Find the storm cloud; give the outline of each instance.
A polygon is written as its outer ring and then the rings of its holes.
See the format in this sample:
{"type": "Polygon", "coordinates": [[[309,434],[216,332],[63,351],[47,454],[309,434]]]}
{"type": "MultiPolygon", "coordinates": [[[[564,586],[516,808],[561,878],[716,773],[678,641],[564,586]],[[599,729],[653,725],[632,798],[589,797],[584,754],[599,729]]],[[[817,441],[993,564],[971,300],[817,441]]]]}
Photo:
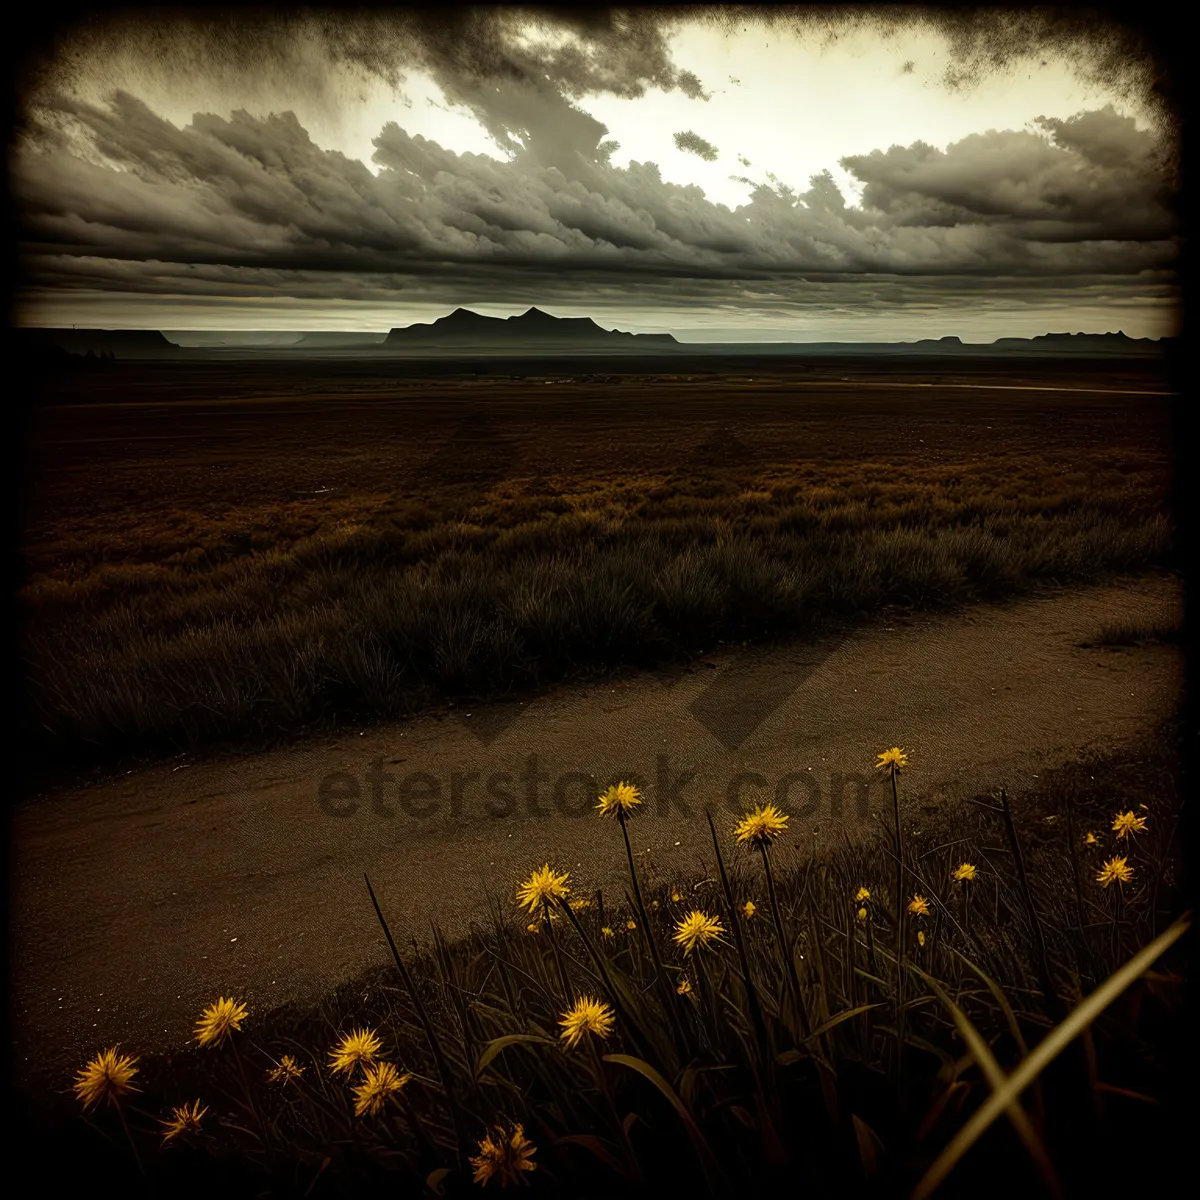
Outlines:
{"type": "MultiPolygon", "coordinates": [[[[649,10],[546,15],[506,8],[433,15],[411,12],[212,21],[193,18],[165,39],[155,26],[122,18],[101,18],[76,32],[77,51],[32,71],[10,169],[25,286],[40,291],[369,300],[401,295],[450,303],[595,302],[633,293],[680,305],[681,294],[711,307],[847,303],[850,284],[860,307],[977,294],[984,280],[995,295],[1156,296],[1171,285],[1179,248],[1172,142],[1107,106],[1023,128],[982,131],[939,148],[926,144],[850,147],[840,161],[858,193],[849,200],[827,170],[800,185],[746,175],[750,198],[738,207],[714,203],[699,186],[669,182],[654,161],[611,162],[617,143],[580,104],[587,95],[641,96],[650,88],[704,100],[702,81],[671,61],[666,34],[675,18],[649,10]],[[122,60],[148,62],[158,72],[203,70],[214,89],[251,78],[265,97],[297,78],[335,104],[333,74],[348,67],[403,88],[406,71],[423,70],[491,135],[500,156],[456,152],[389,121],[373,140],[373,167],[317,144],[293,111],[195,113],[188,124],[173,124],[128,88],[116,87],[99,103],[73,92],[73,71],[108,54],[115,75],[122,60]]],[[[958,42],[959,87],[987,66],[975,34],[950,22],[958,42]]],[[[673,135],[674,146],[711,162],[719,151],[689,130],[673,135]]]]}
{"type": "MultiPolygon", "coordinates": [[[[804,192],[766,180],[756,185],[747,204],[733,209],[710,202],[700,188],[666,182],[653,162],[613,168],[598,151],[605,129],[583,125],[551,133],[549,154],[533,130],[507,161],[450,151],[389,122],[374,141],[378,176],[357,161],[317,146],[291,112],[269,116],[197,114],[186,128],[176,128],[128,93],[118,93],[104,106],[59,97],[48,113],[42,143],[27,145],[14,162],[13,182],[21,216],[21,245],[33,280],[45,274],[44,258],[167,263],[380,274],[437,272],[473,264],[559,276],[564,269],[614,276],[738,280],[803,274],[994,275],[1044,276],[1126,274],[1169,268],[1177,254],[1174,220],[1150,140],[1109,109],[1031,130],[976,134],[939,151],[921,143],[845,157],[841,164],[864,184],[860,206],[849,206],[828,174],[814,177],[804,192]]],[[[124,270],[113,273],[113,285],[138,285],[124,270]]]]}

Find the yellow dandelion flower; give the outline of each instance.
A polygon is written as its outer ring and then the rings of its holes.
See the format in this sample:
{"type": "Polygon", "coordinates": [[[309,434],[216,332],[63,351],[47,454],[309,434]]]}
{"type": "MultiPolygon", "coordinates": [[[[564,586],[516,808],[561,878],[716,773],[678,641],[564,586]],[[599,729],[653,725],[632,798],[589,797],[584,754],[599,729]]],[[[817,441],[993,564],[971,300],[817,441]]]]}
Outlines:
{"type": "Polygon", "coordinates": [[[868,910],[864,907],[860,907],[857,911],[856,917],[859,922],[866,922],[868,915],[868,910]]]}
{"type": "Polygon", "coordinates": [[[166,1143],[184,1134],[194,1134],[200,1131],[202,1118],[208,1111],[207,1106],[201,1106],[200,1101],[196,1099],[193,1103],[174,1107],[170,1119],[159,1123],[163,1126],[163,1142],[166,1143]]]}
{"type": "Polygon", "coordinates": [[[926,937],[924,931],[918,931],[918,942],[919,946],[923,948],[926,941],[926,937]]]}
{"type": "Polygon", "coordinates": [[[363,1081],[353,1089],[355,1100],[355,1115],[359,1117],[366,1115],[378,1115],[383,1109],[389,1099],[401,1091],[411,1078],[409,1074],[401,1074],[395,1066],[387,1061],[365,1067],[363,1081]]]}
{"type": "Polygon", "coordinates": [[[608,1037],[613,1030],[615,1019],[613,1011],[609,1005],[598,1000],[586,996],[578,998],[574,1005],[562,1015],[559,1024],[564,1027],[561,1037],[568,1048],[573,1048],[582,1041],[585,1034],[591,1034],[602,1039],[608,1037]]]}
{"type": "Polygon", "coordinates": [[[247,1007],[231,998],[221,998],[204,1010],[196,1026],[196,1037],[201,1046],[219,1046],[228,1040],[234,1032],[240,1030],[242,1021],[247,1017],[247,1007]]]}
{"type": "Polygon", "coordinates": [[[540,924],[536,922],[532,922],[527,925],[527,932],[533,934],[538,934],[541,928],[540,924]]]}
{"type": "Polygon", "coordinates": [[[694,910],[686,917],[677,923],[673,941],[683,947],[685,953],[690,953],[698,946],[707,946],[709,942],[720,939],[725,931],[718,917],[708,915],[698,910],[694,910]]]}
{"type": "Polygon", "coordinates": [[[339,1042],[330,1052],[330,1070],[336,1074],[350,1073],[360,1064],[365,1068],[375,1065],[382,1048],[381,1039],[375,1031],[367,1028],[358,1028],[343,1036],[339,1042]]]}
{"type": "Polygon", "coordinates": [[[741,911],[745,918],[749,919],[753,917],[757,911],[757,907],[752,900],[747,900],[742,906],[741,911]]]}
{"type": "Polygon", "coordinates": [[[91,1109],[103,1099],[114,1105],[124,1095],[142,1090],[131,1082],[137,1073],[137,1057],[118,1054],[119,1047],[114,1046],[100,1053],[78,1072],[73,1088],[76,1096],[85,1110],[91,1109]]]}
{"type": "Polygon", "coordinates": [[[735,828],[734,834],[738,842],[751,842],[757,845],[768,845],[787,829],[788,818],[773,803],[757,808],[744,816],[735,828]]]}
{"type": "Polygon", "coordinates": [[[1100,885],[1107,887],[1114,882],[1122,884],[1130,882],[1133,876],[1133,868],[1129,866],[1125,857],[1114,857],[1105,862],[1097,874],[1096,880],[1100,885]]]}
{"type": "Polygon", "coordinates": [[[615,938],[615,931],[608,925],[602,927],[601,931],[602,935],[605,939],[610,940],[615,938]]]}
{"type": "Polygon", "coordinates": [[[1088,831],[1085,836],[1084,841],[1085,845],[1092,846],[1099,844],[1099,840],[1094,832],[1088,831]]]}
{"type": "Polygon", "coordinates": [[[517,904],[535,912],[542,908],[543,903],[552,906],[555,899],[569,895],[567,883],[570,874],[566,872],[558,873],[547,863],[540,869],[533,871],[527,880],[519,886],[516,895],[517,904]]]}
{"type": "Polygon", "coordinates": [[[882,769],[887,768],[896,773],[909,765],[905,752],[899,747],[893,747],[877,756],[876,769],[882,769]]]}
{"type": "Polygon", "coordinates": [[[1144,832],[1147,827],[1147,818],[1136,816],[1132,810],[1116,815],[1111,829],[1116,833],[1118,841],[1130,835],[1144,832]]]}
{"type": "Polygon", "coordinates": [[[953,871],[953,879],[957,882],[965,882],[974,881],[977,876],[977,869],[975,865],[968,862],[963,862],[953,871]]]}
{"type": "Polygon", "coordinates": [[[671,902],[678,903],[682,900],[682,896],[678,889],[673,889],[671,893],[671,902]]]}
{"type": "Polygon", "coordinates": [[[596,808],[602,817],[632,816],[632,810],[643,802],[638,787],[626,782],[622,782],[610,786],[604,793],[599,796],[596,808]]]}
{"type": "Polygon", "coordinates": [[[681,996],[691,994],[692,988],[689,980],[686,976],[682,977],[675,991],[681,996]]]}
{"type": "Polygon", "coordinates": [[[303,1074],[305,1068],[292,1055],[283,1055],[276,1066],[267,1072],[267,1081],[272,1084],[281,1085],[299,1080],[303,1074]]]}
{"type": "Polygon", "coordinates": [[[629,919],[626,923],[625,927],[627,931],[632,931],[637,928],[637,924],[635,920],[629,919]]]}
{"type": "Polygon", "coordinates": [[[477,1155],[470,1158],[470,1165],[475,1168],[474,1182],[484,1186],[496,1177],[504,1188],[510,1184],[518,1185],[525,1182],[521,1172],[532,1172],[537,1168],[532,1159],[537,1147],[525,1136],[522,1124],[516,1123],[508,1134],[500,1126],[496,1126],[479,1142],[477,1155]]]}
{"type": "Polygon", "coordinates": [[[860,904],[864,903],[870,900],[871,894],[869,890],[864,886],[860,886],[854,897],[855,901],[860,904]]]}
{"type": "Polygon", "coordinates": [[[914,894],[908,905],[908,912],[915,916],[929,916],[931,912],[928,900],[919,894],[914,894]]]}

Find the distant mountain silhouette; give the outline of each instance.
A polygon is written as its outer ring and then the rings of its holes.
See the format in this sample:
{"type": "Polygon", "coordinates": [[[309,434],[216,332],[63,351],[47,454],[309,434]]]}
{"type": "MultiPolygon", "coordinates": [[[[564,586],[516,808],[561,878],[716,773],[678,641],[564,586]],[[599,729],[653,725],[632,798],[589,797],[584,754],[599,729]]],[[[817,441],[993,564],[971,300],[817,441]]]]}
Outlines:
{"type": "Polygon", "coordinates": [[[53,350],[64,351],[72,355],[104,355],[120,360],[172,358],[180,354],[180,348],[169,341],[158,330],[49,329],[27,328],[14,331],[18,343],[27,353],[37,356],[51,354],[53,350]]]}
{"type": "Polygon", "coordinates": [[[70,365],[64,355],[95,356],[125,360],[195,362],[231,358],[319,357],[416,355],[515,359],[588,354],[600,359],[654,354],[679,360],[709,361],[734,356],[750,362],[783,358],[820,360],[839,357],[968,358],[1008,359],[1025,357],[1162,358],[1179,342],[1179,338],[1128,338],[1122,331],[1101,334],[1051,333],[1029,338],[1002,337],[991,343],[965,343],[955,335],[904,342],[679,342],[671,334],[640,334],[606,330],[589,318],[558,318],[535,307],[517,316],[496,319],[461,307],[431,323],[392,328],[388,334],[346,331],[171,331],[169,338],[157,330],[13,328],[13,346],[17,353],[38,363],[70,365]]]}
{"type": "Polygon", "coordinates": [[[489,317],[461,307],[429,324],[418,324],[391,329],[383,343],[387,349],[480,348],[521,350],[530,349],[619,349],[625,351],[645,348],[659,350],[680,345],[671,334],[637,334],[603,329],[590,318],[559,318],[534,307],[519,315],[503,318],[489,317]]]}
{"type": "MultiPolygon", "coordinates": [[[[1016,338],[999,338],[993,344],[996,348],[1007,350],[1060,351],[1089,353],[1136,352],[1157,347],[1159,343],[1149,338],[1133,339],[1120,332],[1102,334],[1072,333],[1049,333],[1028,339],[1016,338]]],[[[1169,339],[1161,339],[1165,343],[1169,339]]]]}

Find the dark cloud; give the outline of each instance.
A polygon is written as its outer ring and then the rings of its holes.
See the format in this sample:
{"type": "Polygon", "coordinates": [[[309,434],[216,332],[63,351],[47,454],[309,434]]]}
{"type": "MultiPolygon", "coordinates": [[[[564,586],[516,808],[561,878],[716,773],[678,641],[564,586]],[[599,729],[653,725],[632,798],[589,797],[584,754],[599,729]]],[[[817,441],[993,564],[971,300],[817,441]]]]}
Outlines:
{"type": "Polygon", "coordinates": [[[1109,107],[1064,121],[1041,118],[1042,133],[1023,131],[990,132],[969,136],[941,151],[922,143],[843,158],[840,164],[866,184],[861,197],[863,207],[884,213],[894,225],[956,228],[968,224],[1014,231],[1025,244],[1127,242],[1141,244],[1170,239],[1176,227],[1154,141],[1109,107]]]}
{"type": "Polygon", "coordinates": [[[609,289],[660,283],[665,294],[686,279],[689,291],[710,280],[709,294],[737,297],[748,282],[776,283],[789,296],[796,286],[890,275],[907,278],[1018,277],[1037,287],[1072,277],[1125,276],[1171,269],[1178,249],[1152,139],[1109,108],[1062,121],[1045,119],[1033,130],[975,134],[940,151],[921,143],[847,157],[842,165],[863,183],[861,206],[849,206],[828,171],[799,193],[770,175],[738,209],[710,202],[700,188],[667,183],[653,162],[614,168],[590,128],[531,131],[509,161],[453,152],[389,123],[374,141],[378,176],[356,160],[316,146],[294,115],[200,114],[180,129],[125,92],[103,106],[59,96],[45,111],[46,134],[14,158],[13,187],[21,215],[21,246],[31,285],[67,287],[75,263],[90,287],[154,291],[165,278],[178,288],[249,287],[254,294],[374,296],[412,280],[442,280],[448,296],[464,278],[501,300],[518,292],[537,297],[599,280],[609,289]]]}
{"type": "Polygon", "coordinates": [[[692,131],[675,132],[674,139],[675,146],[682,151],[694,154],[706,161],[715,161],[719,156],[719,152],[716,146],[692,131]]]}
{"type": "Polygon", "coordinates": [[[575,106],[580,97],[603,94],[635,99],[652,88],[708,99],[699,78],[672,63],[667,40],[673,20],[653,11],[556,10],[511,6],[343,11],[300,10],[291,13],[252,9],[198,14],[185,10],[130,11],[96,16],[75,26],[58,53],[27,65],[20,82],[27,111],[45,99],[103,78],[120,88],[125,77],[205,80],[213,95],[234,94],[251,107],[278,108],[280,95],[335,111],[349,72],[400,88],[411,71],[427,72],[452,105],[468,108],[504,149],[512,151],[534,139],[543,165],[558,165],[560,155],[584,146],[594,152],[607,129],[575,106]]]}
{"type": "MultiPolygon", "coordinates": [[[[1144,100],[1156,79],[1154,57],[1126,30],[1043,13],[960,15],[948,9],[558,10],[491,8],[473,10],[195,14],[102,16],[74,28],[67,47],[22,76],[26,104],[10,178],[20,214],[20,249],[29,287],[57,290],[347,300],[545,302],[583,290],[600,304],[619,296],[737,306],[934,304],[959,295],[1147,295],[1166,287],[1178,252],[1174,143],[1108,108],[1063,120],[1043,117],[1030,130],[981,132],[940,150],[918,143],[848,155],[841,163],[862,185],[860,202],[850,206],[828,171],[799,191],[768,175],[738,209],[712,203],[699,188],[668,183],[654,163],[611,164],[617,145],[579,103],[589,95],[639,96],[654,88],[705,98],[702,81],[670,59],[669,34],[682,20],[782,23],[828,41],[867,25],[925,24],[947,35],[953,52],[945,86],[962,87],[1049,45],[1073,54],[1082,77],[1144,100]],[[182,129],[159,117],[127,87],[112,87],[105,103],[89,103],[72,92],[86,78],[204,78],[216,97],[235,93],[247,106],[277,111],[279,95],[300,96],[336,110],[348,72],[402,88],[409,72],[428,72],[451,104],[473,112],[508,158],[454,153],[391,122],[375,138],[375,173],[360,162],[318,147],[293,112],[198,114],[182,129]]],[[[675,135],[676,146],[713,162],[717,148],[691,131],[675,135]]]]}

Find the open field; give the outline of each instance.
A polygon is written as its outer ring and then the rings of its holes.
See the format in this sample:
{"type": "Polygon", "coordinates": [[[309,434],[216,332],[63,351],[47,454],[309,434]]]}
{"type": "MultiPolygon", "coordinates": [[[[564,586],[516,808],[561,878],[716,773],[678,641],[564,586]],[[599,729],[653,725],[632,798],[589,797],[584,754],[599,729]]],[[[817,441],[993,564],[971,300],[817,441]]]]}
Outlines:
{"type": "Polygon", "coordinates": [[[14,807],[14,1066],[29,1120],[22,1137],[55,1168],[54,1187],[137,1178],[174,1195],[467,1195],[486,1131],[519,1123],[532,1144],[534,1193],[610,1194],[907,1195],[983,1112],[1002,1071],[1030,1070],[1032,1084],[952,1169],[939,1195],[1156,1186],[1178,1167],[1182,1113],[1179,917],[1187,895],[1178,846],[1182,599],[1168,508],[1172,429],[1164,383],[1145,369],[1046,364],[1005,370],[879,365],[670,378],[623,373],[507,379],[388,378],[362,362],[315,370],[281,363],[117,366],[61,378],[29,424],[21,602],[32,699],[22,732],[43,757],[110,769],[87,785],[53,779],[14,807]],[[66,1088],[73,1070],[114,1042],[139,1059],[138,1091],[80,1121],[66,1088]],[[330,1048],[359,1025],[376,1031],[398,1081],[389,1093],[361,1066],[333,1073],[330,1048]],[[574,907],[517,913],[513,889],[544,860],[569,873],[574,907]],[[202,1007],[223,995],[249,1005],[232,1045],[182,1050],[202,1007]],[[791,824],[757,854],[732,839],[738,814],[769,800],[791,824]],[[582,995],[608,1007],[611,1025],[572,1048],[560,1038],[562,1012],[582,995]],[[627,832],[594,814],[595,795],[618,778],[643,788],[627,832]],[[388,947],[364,893],[367,871],[415,983],[379,966],[388,947]],[[720,938],[686,951],[677,925],[694,908],[724,924],[720,938]],[[874,756],[898,740],[908,752],[895,797],[874,756]],[[194,1102],[206,1111],[164,1143],[173,1106],[194,1102]],[[117,774],[121,754],[174,757],[117,774]],[[1107,980],[1159,937],[1123,985],[1107,980]],[[1063,1020],[1063,1053],[1035,1068],[1063,1020]],[[267,1082],[288,1053],[300,1077],[267,1082]]]}
{"type": "Polygon", "coordinates": [[[1163,382],[1150,366],[1131,364],[880,364],[758,365],[751,374],[694,373],[686,377],[620,374],[501,378],[407,378],[375,362],[122,365],[51,381],[29,424],[21,599],[32,700],[24,731],[59,762],[266,740],[310,727],[406,715],[448,698],[503,696],[606,668],[679,660],[724,643],[813,631],[898,606],[917,608],[999,597],[1039,584],[1091,579],[1169,561],[1170,398],[1163,382]]]}

